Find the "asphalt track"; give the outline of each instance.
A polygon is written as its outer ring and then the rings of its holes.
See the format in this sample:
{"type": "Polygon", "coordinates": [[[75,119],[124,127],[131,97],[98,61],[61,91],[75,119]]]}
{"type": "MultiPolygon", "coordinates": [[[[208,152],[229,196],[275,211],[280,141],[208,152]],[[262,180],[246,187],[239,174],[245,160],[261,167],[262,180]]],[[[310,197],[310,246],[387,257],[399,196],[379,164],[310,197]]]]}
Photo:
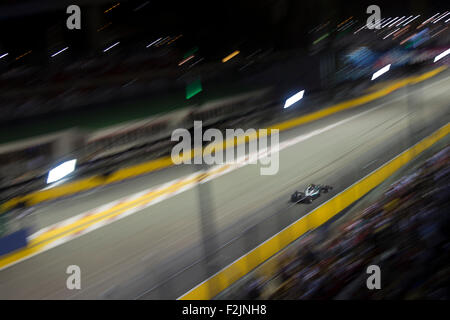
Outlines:
{"type": "MultiPolygon", "coordinates": [[[[259,165],[248,165],[203,184],[201,198],[214,222],[214,228],[208,227],[207,237],[211,232],[216,236],[208,238],[206,249],[215,251],[205,261],[202,237],[205,233],[201,226],[198,188],[191,189],[142,210],[0,271],[0,299],[113,299],[117,298],[136,299],[175,299],[217,271],[320,204],[449,121],[450,102],[450,80],[445,73],[431,80],[398,91],[367,105],[333,115],[282,133],[280,141],[287,141],[301,135],[311,134],[307,139],[281,151],[279,173],[272,176],[260,176],[259,165]],[[326,183],[334,186],[333,192],[316,200],[313,204],[291,206],[286,202],[294,189],[301,189],[309,183],[326,183]],[[81,290],[67,290],[66,285],[66,267],[74,264],[81,267],[81,290]],[[209,192],[208,201],[204,199],[205,192],[209,192]]],[[[192,166],[177,166],[72,198],[41,206],[36,213],[36,222],[39,228],[67,218],[125,196],[191,173],[195,170],[192,166]]]]}

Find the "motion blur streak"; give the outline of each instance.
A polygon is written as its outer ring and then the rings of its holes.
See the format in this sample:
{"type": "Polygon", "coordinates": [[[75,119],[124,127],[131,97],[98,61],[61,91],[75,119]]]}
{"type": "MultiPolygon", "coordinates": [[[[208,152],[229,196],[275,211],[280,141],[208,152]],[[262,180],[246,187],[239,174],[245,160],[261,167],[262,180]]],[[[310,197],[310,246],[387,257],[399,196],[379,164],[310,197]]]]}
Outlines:
{"type": "Polygon", "coordinates": [[[435,57],[434,62],[436,62],[448,55],[450,53],[450,49],[447,49],[447,50],[435,57]]]}
{"type": "Polygon", "coordinates": [[[75,169],[76,164],[77,160],[75,159],[71,159],[73,160],[66,161],[53,169],[50,170],[48,176],[47,182],[48,184],[59,180],[73,172],[75,169]]]}
{"type": "Polygon", "coordinates": [[[390,66],[392,65],[389,64],[378,71],[374,73],[371,80],[374,80],[390,70],[390,66]]]}
{"type": "Polygon", "coordinates": [[[19,60],[32,52],[32,50],[30,50],[21,55],[15,58],[16,61],[19,60]]]}
{"type": "Polygon", "coordinates": [[[115,43],[109,47],[103,50],[103,52],[106,52],[112,48],[118,45],[120,42],[117,42],[115,43]]]}
{"type": "Polygon", "coordinates": [[[224,58],[222,60],[223,64],[224,63],[228,61],[240,53],[240,51],[234,51],[234,52],[230,54],[224,58]]]}
{"type": "Polygon", "coordinates": [[[54,57],[68,49],[68,47],[66,47],[57,52],[50,56],[53,57],[54,57]]]}
{"type": "Polygon", "coordinates": [[[284,107],[285,108],[287,108],[291,106],[303,98],[304,92],[304,90],[302,90],[286,100],[284,107]]]}

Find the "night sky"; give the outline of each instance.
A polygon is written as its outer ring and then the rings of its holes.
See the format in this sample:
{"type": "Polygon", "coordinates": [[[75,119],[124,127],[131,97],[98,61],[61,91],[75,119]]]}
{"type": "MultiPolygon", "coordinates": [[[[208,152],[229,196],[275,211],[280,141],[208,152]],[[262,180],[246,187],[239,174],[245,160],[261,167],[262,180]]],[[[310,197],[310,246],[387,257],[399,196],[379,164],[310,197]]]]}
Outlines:
{"type": "Polygon", "coordinates": [[[376,4],[380,6],[382,15],[388,15],[416,13],[431,14],[442,8],[442,2],[429,0],[393,1],[375,1],[280,0],[177,1],[143,0],[120,1],[120,5],[106,14],[102,12],[119,1],[93,0],[74,1],[58,0],[20,1],[2,1],[0,8],[0,52],[10,52],[16,56],[33,49],[32,61],[37,63],[48,56],[48,51],[59,42],[70,43],[77,54],[85,54],[95,41],[91,36],[95,29],[112,21],[111,31],[119,38],[129,42],[150,41],[161,36],[183,34],[182,39],[176,44],[187,49],[193,46],[199,46],[205,56],[223,56],[223,52],[241,48],[271,48],[282,50],[306,47],[308,40],[308,31],[319,24],[330,20],[336,23],[351,16],[366,19],[368,15],[364,12],[369,4],[376,4]],[[79,4],[82,10],[82,31],[70,31],[65,28],[65,23],[68,16],[64,10],[68,4],[79,4]],[[100,6],[99,10],[92,9],[95,6],[100,6]],[[135,9],[142,6],[139,11],[135,9]]]}

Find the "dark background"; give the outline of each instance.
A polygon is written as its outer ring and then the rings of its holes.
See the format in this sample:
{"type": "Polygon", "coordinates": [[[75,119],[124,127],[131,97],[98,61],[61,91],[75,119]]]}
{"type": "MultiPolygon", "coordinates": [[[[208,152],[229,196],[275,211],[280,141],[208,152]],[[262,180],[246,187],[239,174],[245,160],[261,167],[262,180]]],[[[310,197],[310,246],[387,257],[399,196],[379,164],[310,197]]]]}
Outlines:
{"type": "Polygon", "coordinates": [[[177,46],[188,49],[194,45],[200,46],[206,58],[222,57],[225,49],[229,51],[235,48],[272,48],[279,50],[305,47],[308,40],[308,31],[329,19],[335,22],[352,16],[367,19],[366,8],[372,3],[380,6],[382,16],[411,13],[431,14],[443,7],[443,2],[431,0],[389,1],[270,0],[186,1],[137,0],[121,1],[119,6],[104,15],[103,11],[120,1],[94,0],[48,0],[20,1],[7,0],[0,3],[0,50],[19,55],[33,49],[33,55],[29,55],[26,62],[41,63],[47,61],[50,48],[58,41],[69,43],[73,46],[71,53],[72,57],[96,53],[95,42],[95,31],[99,26],[112,22],[108,32],[114,31],[116,38],[129,43],[144,41],[150,42],[164,34],[184,34],[177,46]],[[78,4],[81,8],[82,29],[69,31],[65,26],[68,15],[65,11],[69,4],[78,4]]]}

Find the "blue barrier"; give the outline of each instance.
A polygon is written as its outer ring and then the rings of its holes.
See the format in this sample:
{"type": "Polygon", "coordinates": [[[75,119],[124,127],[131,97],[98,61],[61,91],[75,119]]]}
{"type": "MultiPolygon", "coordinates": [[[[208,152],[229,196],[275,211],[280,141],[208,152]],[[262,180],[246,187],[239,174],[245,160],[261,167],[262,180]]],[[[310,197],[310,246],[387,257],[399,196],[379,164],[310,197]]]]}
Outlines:
{"type": "Polygon", "coordinates": [[[3,255],[10,253],[21,248],[26,247],[28,243],[27,238],[28,231],[25,228],[20,230],[3,237],[0,238],[0,256],[3,255]]]}

